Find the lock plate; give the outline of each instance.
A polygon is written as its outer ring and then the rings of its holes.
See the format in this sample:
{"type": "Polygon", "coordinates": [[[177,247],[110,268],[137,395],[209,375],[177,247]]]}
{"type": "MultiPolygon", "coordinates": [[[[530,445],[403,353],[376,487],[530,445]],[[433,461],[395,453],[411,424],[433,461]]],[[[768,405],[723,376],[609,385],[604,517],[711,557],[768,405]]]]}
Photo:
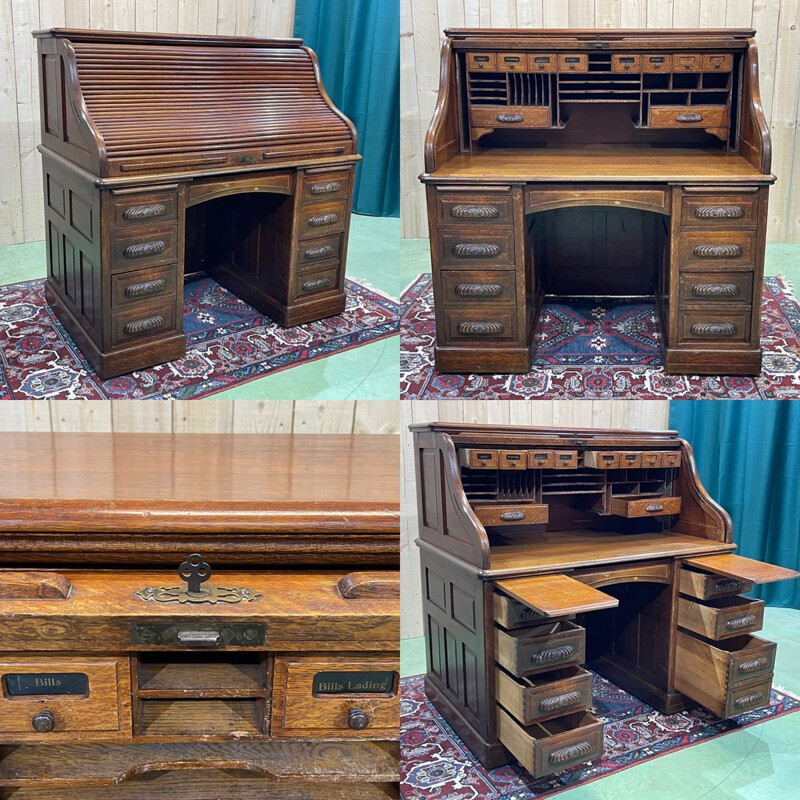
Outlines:
{"type": "Polygon", "coordinates": [[[266,625],[262,623],[227,623],[204,620],[200,631],[196,620],[183,623],[131,623],[130,630],[131,644],[139,646],[169,646],[190,647],[194,646],[213,647],[258,647],[266,645],[266,625]],[[197,637],[200,632],[204,635],[202,645],[197,637]]]}

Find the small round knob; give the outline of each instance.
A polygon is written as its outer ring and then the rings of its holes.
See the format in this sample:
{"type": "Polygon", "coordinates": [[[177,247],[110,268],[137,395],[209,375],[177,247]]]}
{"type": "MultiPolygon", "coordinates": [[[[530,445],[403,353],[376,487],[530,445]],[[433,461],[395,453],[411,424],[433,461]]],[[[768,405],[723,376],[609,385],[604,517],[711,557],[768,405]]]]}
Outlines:
{"type": "Polygon", "coordinates": [[[362,730],[368,727],[370,721],[369,716],[367,713],[358,708],[352,708],[348,713],[348,717],[347,719],[349,727],[354,730],[362,730]]]}
{"type": "Polygon", "coordinates": [[[32,720],[32,725],[35,731],[44,733],[53,731],[55,724],[55,719],[53,715],[50,711],[44,711],[35,715],[32,720]]]}
{"type": "Polygon", "coordinates": [[[572,65],[572,63],[569,67],[570,70],[575,70],[575,65],[572,65]]]}

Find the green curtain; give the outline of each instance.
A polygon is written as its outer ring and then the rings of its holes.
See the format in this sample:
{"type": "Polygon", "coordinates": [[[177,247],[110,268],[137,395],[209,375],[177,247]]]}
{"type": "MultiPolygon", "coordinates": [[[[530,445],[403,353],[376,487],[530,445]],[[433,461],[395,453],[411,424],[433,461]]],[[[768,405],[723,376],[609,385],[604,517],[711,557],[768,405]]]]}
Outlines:
{"type": "Polygon", "coordinates": [[[397,4],[383,0],[296,0],[294,33],[318,54],[325,87],[334,104],[354,122],[359,135],[359,151],[364,158],[357,166],[353,210],[357,213],[381,216],[399,216],[399,14],[397,4]]]}
{"type": "MultiPolygon", "coordinates": [[[[734,527],[734,540],[738,545],[737,554],[800,570],[800,402],[760,400],[734,401],[711,400],[707,401],[674,401],[670,403],[670,425],[694,447],[700,476],[710,495],[730,513],[734,527]]],[[[753,593],[771,605],[800,608],[800,579],[761,585],[753,593]]]]}

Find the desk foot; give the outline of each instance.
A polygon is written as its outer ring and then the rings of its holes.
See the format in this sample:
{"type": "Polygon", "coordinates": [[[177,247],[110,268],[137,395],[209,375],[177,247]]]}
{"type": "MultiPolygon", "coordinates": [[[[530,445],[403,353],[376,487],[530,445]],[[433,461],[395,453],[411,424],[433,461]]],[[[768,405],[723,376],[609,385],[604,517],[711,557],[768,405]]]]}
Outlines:
{"type": "Polygon", "coordinates": [[[668,374],[703,375],[760,375],[762,368],[762,350],[687,350],[676,348],[665,348],[665,370],[668,374]]]}
{"type": "Polygon", "coordinates": [[[442,373],[505,373],[524,374],[529,372],[531,368],[531,353],[528,347],[501,348],[486,345],[479,347],[464,348],[458,347],[435,347],[434,353],[436,370],[442,373]]]}

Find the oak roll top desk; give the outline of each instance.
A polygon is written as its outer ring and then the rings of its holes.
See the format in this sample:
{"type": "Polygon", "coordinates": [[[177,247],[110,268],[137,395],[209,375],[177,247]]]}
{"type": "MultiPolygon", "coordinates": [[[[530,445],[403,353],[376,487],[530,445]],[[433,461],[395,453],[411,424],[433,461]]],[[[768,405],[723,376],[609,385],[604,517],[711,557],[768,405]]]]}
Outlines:
{"type": "Polygon", "coordinates": [[[397,436],[61,434],[0,434],[6,458],[0,468],[0,797],[33,800],[56,796],[61,800],[149,800],[182,793],[197,800],[217,800],[219,796],[300,800],[379,800],[397,796],[399,716],[399,452],[397,436]]]}
{"type": "Polygon", "coordinates": [[[669,373],[756,374],[761,369],[760,316],[768,191],[772,181],[770,136],[759,98],[757,54],[753,30],[532,30],[450,29],[443,45],[438,101],[425,142],[425,172],[437,325],[436,366],[442,372],[528,372],[538,316],[547,297],[566,302],[593,297],[637,298],[655,303],[663,332],[665,367],[669,373]]]}
{"type": "Polygon", "coordinates": [[[358,161],[356,132],[351,122],[333,106],[322,85],[316,55],[299,40],[54,29],[33,34],[38,38],[47,257],[46,299],[95,370],[103,379],[174,359],[185,353],[182,292],[184,275],[206,273],[282,326],[289,327],[341,313],[345,308],[344,276],[354,165],[358,161]]]}
{"type": "Polygon", "coordinates": [[[756,584],[799,577],[800,573],[733,554],[731,517],[703,490],[690,446],[673,432],[560,429],[433,423],[410,426],[414,434],[424,617],[427,652],[426,694],[481,762],[491,768],[515,759],[537,778],[602,756],[603,724],[592,715],[592,676],[583,663],[667,715],[699,703],[725,719],[769,704],[776,645],[754,635],[763,622],[763,602],[742,595],[756,584]]]}

